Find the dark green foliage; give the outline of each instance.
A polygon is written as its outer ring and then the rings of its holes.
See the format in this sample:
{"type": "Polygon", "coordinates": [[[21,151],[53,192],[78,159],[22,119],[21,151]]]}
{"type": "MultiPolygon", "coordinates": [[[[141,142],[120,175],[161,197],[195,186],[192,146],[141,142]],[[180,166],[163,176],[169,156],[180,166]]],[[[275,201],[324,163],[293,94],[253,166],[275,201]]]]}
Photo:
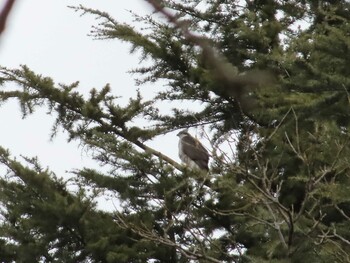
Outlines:
{"type": "MultiPolygon", "coordinates": [[[[141,61],[148,58],[153,64],[131,70],[139,75],[138,84],[163,80],[167,83],[152,100],[143,101],[142,90],[123,107],[118,104],[118,97],[112,94],[108,85],[100,90],[93,89],[87,99],[78,92],[78,83],[56,86],[52,79],[36,74],[25,66],[15,70],[1,68],[0,82],[4,86],[11,81],[17,84],[13,90],[0,91],[0,100],[18,99],[24,116],[46,105],[57,116],[52,135],[61,127],[90,150],[95,160],[111,169],[106,173],[84,168],[72,172],[77,191],[70,191],[66,183],[40,167],[36,160],[25,158],[28,167],[11,159],[6,151],[1,148],[0,161],[10,172],[0,180],[1,194],[0,256],[2,262],[146,262],[300,262],[350,262],[350,199],[349,194],[350,180],[349,113],[350,67],[350,4],[346,1],[196,1],[164,1],[160,4],[173,10],[171,14],[159,8],[171,23],[152,16],[140,17],[135,15],[136,21],[147,26],[146,32],[139,32],[130,25],[121,24],[106,13],[83,7],[75,7],[76,11],[97,16],[102,22],[91,31],[97,39],[117,39],[130,43],[133,49],[141,52],[141,61]],[[212,135],[212,160],[209,175],[190,170],[144,143],[172,130],[203,125],[212,135]],[[119,203],[113,212],[102,212],[96,209],[93,198],[102,194],[117,197],[119,203]],[[175,108],[168,112],[158,112],[157,105],[163,101],[172,102],[175,108]],[[149,120],[149,126],[140,128],[136,123],[139,118],[149,120]],[[201,106],[188,109],[181,107],[184,101],[201,106]],[[227,143],[231,151],[222,147],[227,143]]],[[[156,7],[158,1],[149,1],[156,7]]]]}

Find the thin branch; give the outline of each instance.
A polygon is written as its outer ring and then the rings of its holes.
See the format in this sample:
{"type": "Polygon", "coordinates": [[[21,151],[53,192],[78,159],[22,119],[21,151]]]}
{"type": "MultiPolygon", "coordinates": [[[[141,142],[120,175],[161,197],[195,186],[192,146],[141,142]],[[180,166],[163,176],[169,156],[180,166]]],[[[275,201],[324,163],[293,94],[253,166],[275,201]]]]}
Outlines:
{"type": "Polygon", "coordinates": [[[347,215],[345,213],[341,208],[338,208],[340,207],[336,204],[335,206],[336,210],[340,212],[344,217],[345,218],[349,221],[350,221],[350,217],[347,215]]]}
{"type": "Polygon", "coordinates": [[[181,246],[167,238],[165,238],[155,234],[152,230],[147,229],[147,227],[142,228],[135,225],[131,223],[126,221],[120,214],[117,213],[115,214],[116,218],[116,223],[122,228],[131,230],[131,231],[140,236],[152,241],[158,242],[167,246],[173,247],[187,258],[195,260],[202,259],[206,260],[206,262],[218,263],[222,262],[212,257],[198,253],[195,251],[193,252],[181,246]]]}
{"type": "MultiPolygon", "coordinates": [[[[162,160],[166,161],[168,163],[173,166],[180,171],[184,171],[184,169],[185,167],[180,164],[172,159],[166,155],[146,145],[139,141],[132,141],[132,143],[133,143],[142,149],[146,152],[150,153],[155,156],[156,156],[162,160]]],[[[128,140],[125,136],[124,138],[127,140],[128,140]]]]}
{"type": "Polygon", "coordinates": [[[291,107],[283,117],[280,122],[279,122],[277,126],[274,130],[266,140],[267,141],[269,141],[275,134],[279,129],[283,123],[286,118],[289,114],[292,109],[291,107]]]}
{"type": "Polygon", "coordinates": [[[336,233],[336,227],[335,229],[334,227],[333,232],[334,237],[336,237],[348,245],[350,245],[350,241],[348,240],[336,233]]]}
{"type": "Polygon", "coordinates": [[[271,207],[268,202],[264,202],[266,207],[267,207],[273,219],[274,223],[274,229],[277,230],[279,236],[282,243],[284,247],[288,249],[288,246],[283,235],[281,231],[280,225],[284,223],[283,222],[279,223],[278,224],[277,219],[271,207]]]}
{"type": "Polygon", "coordinates": [[[273,230],[275,227],[275,225],[270,222],[265,220],[260,217],[258,217],[248,213],[242,213],[236,212],[233,210],[226,210],[228,211],[222,210],[212,209],[206,206],[207,209],[212,212],[219,215],[228,216],[233,215],[237,216],[248,217],[262,224],[271,227],[273,230]]]}

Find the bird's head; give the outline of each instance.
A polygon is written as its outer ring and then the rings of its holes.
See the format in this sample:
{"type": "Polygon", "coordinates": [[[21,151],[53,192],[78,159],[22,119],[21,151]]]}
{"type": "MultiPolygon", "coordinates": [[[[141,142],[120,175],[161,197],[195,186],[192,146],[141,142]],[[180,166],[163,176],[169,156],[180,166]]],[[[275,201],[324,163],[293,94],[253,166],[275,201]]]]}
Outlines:
{"type": "Polygon", "coordinates": [[[185,136],[190,135],[187,131],[188,130],[183,130],[181,131],[176,135],[181,138],[185,136]]]}

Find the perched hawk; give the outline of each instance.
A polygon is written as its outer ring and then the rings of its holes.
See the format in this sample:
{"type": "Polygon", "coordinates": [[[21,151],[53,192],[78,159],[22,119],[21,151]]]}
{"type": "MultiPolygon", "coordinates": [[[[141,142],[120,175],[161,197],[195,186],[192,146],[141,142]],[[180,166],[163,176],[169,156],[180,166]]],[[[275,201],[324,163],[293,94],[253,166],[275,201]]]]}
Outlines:
{"type": "Polygon", "coordinates": [[[208,165],[209,158],[209,154],[208,152],[198,140],[193,137],[186,131],[181,131],[176,135],[180,137],[179,144],[179,156],[181,160],[191,168],[193,168],[207,171],[209,170],[208,165]]]}

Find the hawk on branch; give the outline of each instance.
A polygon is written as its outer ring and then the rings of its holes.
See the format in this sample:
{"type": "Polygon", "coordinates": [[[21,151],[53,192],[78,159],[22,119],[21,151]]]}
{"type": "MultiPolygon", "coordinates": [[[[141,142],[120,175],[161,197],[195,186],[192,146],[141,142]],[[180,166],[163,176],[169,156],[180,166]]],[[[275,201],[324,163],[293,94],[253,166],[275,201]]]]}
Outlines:
{"type": "Polygon", "coordinates": [[[186,130],[182,131],[181,131],[176,135],[180,137],[178,147],[179,145],[179,156],[182,162],[186,164],[191,168],[207,171],[209,170],[208,165],[209,158],[209,154],[208,152],[200,142],[189,134],[186,130]]]}

